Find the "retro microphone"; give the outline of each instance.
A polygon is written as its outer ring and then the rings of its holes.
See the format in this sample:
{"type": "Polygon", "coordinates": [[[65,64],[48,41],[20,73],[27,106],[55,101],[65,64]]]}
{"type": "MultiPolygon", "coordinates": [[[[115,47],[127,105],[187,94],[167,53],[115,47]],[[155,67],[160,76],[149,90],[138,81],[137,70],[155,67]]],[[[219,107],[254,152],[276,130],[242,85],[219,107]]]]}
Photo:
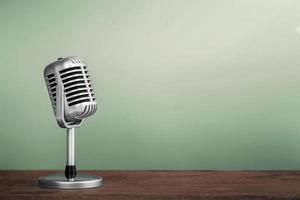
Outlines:
{"type": "Polygon", "coordinates": [[[67,162],[64,174],[51,174],[47,176],[39,178],[39,183],[41,187],[52,188],[72,189],[83,188],[90,188],[102,186],[102,178],[93,175],[78,173],[76,173],[75,158],[75,133],[74,129],[82,124],[84,119],[95,113],[97,109],[97,104],[95,96],[91,87],[90,77],[87,73],[87,67],[84,61],[77,57],[72,56],[72,57],[59,58],[54,62],[46,66],[44,73],[44,77],[53,109],[58,125],[62,128],[67,128],[67,162]]]}

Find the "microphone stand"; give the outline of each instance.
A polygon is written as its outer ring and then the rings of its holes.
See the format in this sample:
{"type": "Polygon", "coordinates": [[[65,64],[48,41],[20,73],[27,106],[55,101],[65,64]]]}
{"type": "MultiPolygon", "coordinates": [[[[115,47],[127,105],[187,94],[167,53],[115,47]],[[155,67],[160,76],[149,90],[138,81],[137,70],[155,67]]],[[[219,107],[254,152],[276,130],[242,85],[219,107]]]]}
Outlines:
{"type": "Polygon", "coordinates": [[[75,127],[79,127],[82,123],[83,120],[76,122],[69,122],[65,120],[65,98],[66,98],[64,93],[63,86],[58,84],[57,87],[56,115],[57,121],[60,127],[67,129],[67,163],[65,169],[65,173],[57,173],[42,177],[39,178],[39,185],[46,188],[67,189],[74,189],[93,188],[98,187],[103,185],[103,178],[93,175],[81,173],[76,174],[75,159],[75,127]]]}
{"type": "Polygon", "coordinates": [[[75,128],[67,128],[67,164],[65,170],[65,174],[66,178],[70,181],[74,181],[74,179],[76,176],[75,156],[75,128]]]}

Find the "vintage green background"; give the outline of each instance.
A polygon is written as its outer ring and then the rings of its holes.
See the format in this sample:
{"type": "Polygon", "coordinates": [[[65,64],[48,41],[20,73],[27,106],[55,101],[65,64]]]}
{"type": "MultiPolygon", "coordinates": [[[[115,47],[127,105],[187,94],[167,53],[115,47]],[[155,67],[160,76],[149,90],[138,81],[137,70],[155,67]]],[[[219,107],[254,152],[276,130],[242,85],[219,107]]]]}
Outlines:
{"type": "Polygon", "coordinates": [[[74,55],[82,57],[87,61],[94,86],[101,108],[77,130],[76,139],[77,149],[76,160],[79,169],[233,169],[300,169],[300,1],[284,0],[279,1],[267,0],[194,1],[190,0],[118,0],[95,1],[87,0],[76,1],[66,0],[38,0],[24,1],[0,0],[0,61],[1,67],[0,90],[1,94],[0,119],[0,169],[63,169],[65,164],[65,131],[57,125],[52,111],[42,74],[45,65],[59,57],[74,55]]]}

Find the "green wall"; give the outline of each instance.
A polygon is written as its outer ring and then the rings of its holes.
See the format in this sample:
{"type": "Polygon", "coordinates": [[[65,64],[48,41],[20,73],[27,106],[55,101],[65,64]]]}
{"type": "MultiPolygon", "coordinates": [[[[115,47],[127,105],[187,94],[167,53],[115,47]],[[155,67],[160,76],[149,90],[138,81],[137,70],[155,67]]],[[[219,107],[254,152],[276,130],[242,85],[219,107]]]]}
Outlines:
{"type": "Polygon", "coordinates": [[[82,57],[87,61],[100,108],[94,116],[86,120],[82,127],[77,130],[76,139],[76,154],[78,169],[269,169],[300,169],[300,1],[285,0],[211,1],[174,0],[82,1],[38,0],[24,1],[0,0],[0,61],[1,67],[0,90],[1,97],[0,102],[0,169],[63,169],[65,164],[65,131],[57,126],[51,107],[42,74],[45,65],[59,57],[74,55],[82,57]]]}

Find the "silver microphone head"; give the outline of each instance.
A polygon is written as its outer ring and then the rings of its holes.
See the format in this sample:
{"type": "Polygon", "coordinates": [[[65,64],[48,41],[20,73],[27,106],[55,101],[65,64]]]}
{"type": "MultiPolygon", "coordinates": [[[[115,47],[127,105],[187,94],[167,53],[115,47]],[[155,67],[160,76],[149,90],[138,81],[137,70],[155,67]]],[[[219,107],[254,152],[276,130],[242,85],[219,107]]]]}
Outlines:
{"type": "Polygon", "coordinates": [[[44,77],[47,87],[49,96],[52,104],[53,110],[56,116],[58,123],[61,127],[66,127],[58,116],[57,112],[59,100],[63,101],[64,116],[63,117],[67,123],[72,124],[80,124],[84,118],[90,116],[96,112],[97,108],[97,104],[95,96],[91,87],[91,82],[87,73],[87,67],[84,61],[77,57],[71,56],[73,57],[60,58],[56,61],[46,66],[44,73],[44,77]]]}

